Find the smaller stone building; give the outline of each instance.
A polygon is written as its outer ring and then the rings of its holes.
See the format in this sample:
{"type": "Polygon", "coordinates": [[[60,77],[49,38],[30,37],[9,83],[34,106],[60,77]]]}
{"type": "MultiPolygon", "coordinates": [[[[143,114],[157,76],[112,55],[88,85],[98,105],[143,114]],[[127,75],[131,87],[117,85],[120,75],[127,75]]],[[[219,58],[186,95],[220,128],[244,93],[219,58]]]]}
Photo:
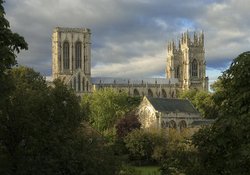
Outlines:
{"type": "Polygon", "coordinates": [[[142,128],[174,128],[178,130],[181,130],[185,128],[192,127],[193,127],[192,123],[196,121],[200,121],[204,120],[202,119],[200,114],[194,107],[189,100],[183,99],[156,98],[148,97],[144,96],[143,100],[139,106],[138,111],[139,119],[142,125],[142,128]]]}

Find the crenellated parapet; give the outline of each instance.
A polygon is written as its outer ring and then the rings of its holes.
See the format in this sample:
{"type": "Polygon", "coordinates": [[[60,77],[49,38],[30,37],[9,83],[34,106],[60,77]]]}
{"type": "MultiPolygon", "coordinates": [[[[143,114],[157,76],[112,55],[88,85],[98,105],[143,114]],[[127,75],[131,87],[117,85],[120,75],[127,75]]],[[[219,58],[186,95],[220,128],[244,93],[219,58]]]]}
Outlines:
{"type": "Polygon", "coordinates": [[[61,27],[57,27],[55,28],[54,28],[53,32],[67,32],[72,33],[70,32],[79,33],[87,33],[91,34],[91,30],[88,28],[73,28],[61,27]]]}

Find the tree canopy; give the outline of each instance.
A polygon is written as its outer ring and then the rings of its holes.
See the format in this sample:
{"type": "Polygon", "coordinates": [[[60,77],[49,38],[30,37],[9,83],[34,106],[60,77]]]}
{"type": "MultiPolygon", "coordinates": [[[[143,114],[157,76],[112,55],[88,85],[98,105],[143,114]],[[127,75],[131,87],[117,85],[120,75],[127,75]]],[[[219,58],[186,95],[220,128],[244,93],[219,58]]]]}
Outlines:
{"type": "Polygon", "coordinates": [[[96,175],[104,173],[107,174],[114,174],[118,168],[116,159],[113,154],[112,150],[105,145],[101,135],[95,134],[87,135],[88,129],[82,125],[83,117],[79,99],[74,92],[70,90],[59,79],[54,82],[55,87],[48,87],[43,77],[38,73],[29,68],[23,67],[18,68],[13,68],[9,73],[15,85],[15,87],[5,99],[5,106],[1,108],[0,119],[0,174],[91,174],[96,175]]]}
{"type": "Polygon", "coordinates": [[[185,91],[181,93],[180,93],[179,97],[183,99],[187,99],[191,101],[191,102],[194,106],[201,114],[204,118],[214,119],[214,118],[218,117],[218,107],[215,103],[214,98],[212,93],[204,91],[199,91],[194,89],[194,90],[185,91]]]}
{"type": "Polygon", "coordinates": [[[225,71],[221,77],[219,77],[219,91],[215,92],[216,101],[220,106],[220,113],[221,115],[211,127],[200,130],[193,138],[193,142],[197,148],[200,154],[200,170],[204,174],[226,174],[239,175],[237,174],[245,175],[249,174],[250,168],[249,166],[250,162],[250,112],[250,73],[250,52],[244,52],[234,59],[229,69],[225,71]]]}
{"type": "Polygon", "coordinates": [[[86,114],[90,123],[91,123],[93,127],[102,132],[109,129],[114,128],[116,121],[121,118],[125,116],[125,114],[134,108],[140,101],[140,99],[132,97],[129,97],[127,93],[123,92],[118,92],[110,88],[106,88],[100,90],[94,91],[91,95],[85,95],[82,100],[82,106],[85,106],[85,109],[89,112],[86,114]]]}
{"type": "Polygon", "coordinates": [[[18,53],[21,51],[19,50],[28,49],[28,45],[25,41],[23,37],[16,33],[13,33],[10,28],[9,22],[8,21],[5,17],[5,11],[3,5],[4,0],[0,0],[0,45],[0,55],[1,59],[0,66],[0,73],[3,73],[4,70],[11,68],[11,66],[15,65],[16,63],[15,57],[16,58],[15,52],[18,53]]]}
{"type": "Polygon", "coordinates": [[[117,121],[115,126],[116,130],[116,133],[119,138],[123,138],[128,134],[135,129],[140,129],[141,124],[138,119],[138,114],[137,116],[135,111],[132,111],[128,113],[125,115],[126,116],[122,118],[117,121]]]}
{"type": "Polygon", "coordinates": [[[18,34],[11,31],[10,26],[8,21],[5,17],[5,11],[3,5],[4,0],[0,0],[0,85],[1,83],[0,90],[0,98],[9,88],[9,81],[7,76],[6,75],[6,70],[10,69],[13,66],[17,64],[16,59],[16,53],[20,53],[20,50],[27,49],[28,49],[28,45],[25,41],[23,37],[18,34]]]}

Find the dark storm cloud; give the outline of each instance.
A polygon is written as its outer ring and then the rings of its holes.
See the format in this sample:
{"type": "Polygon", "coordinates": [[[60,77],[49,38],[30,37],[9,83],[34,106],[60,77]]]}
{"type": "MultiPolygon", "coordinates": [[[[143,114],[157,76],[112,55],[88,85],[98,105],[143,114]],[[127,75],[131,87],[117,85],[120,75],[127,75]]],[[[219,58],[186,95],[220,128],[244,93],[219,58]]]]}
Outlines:
{"type": "Polygon", "coordinates": [[[247,50],[250,43],[249,33],[250,23],[242,18],[249,15],[247,0],[205,0],[201,1],[193,0],[186,1],[180,0],[173,1],[167,0],[159,0],[155,1],[149,0],[78,0],[71,1],[65,0],[25,0],[21,1],[13,0],[8,0],[4,5],[6,9],[7,17],[11,24],[11,28],[15,31],[24,36],[29,44],[29,51],[23,52],[18,56],[19,63],[30,66],[48,76],[51,71],[51,35],[53,28],[57,26],[68,27],[86,27],[91,29],[92,35],[92,71],[94,75],[117,76],[122,76],[126,77],[131,76],[164,76],[166,57],[166,45],[168,41],[180,36],[180,32],[204,29],[206,40],[205,44],[206,49],[207,65],[216,68],[223,67],[224,63],[229,62],[242,51],[247,50]]]}

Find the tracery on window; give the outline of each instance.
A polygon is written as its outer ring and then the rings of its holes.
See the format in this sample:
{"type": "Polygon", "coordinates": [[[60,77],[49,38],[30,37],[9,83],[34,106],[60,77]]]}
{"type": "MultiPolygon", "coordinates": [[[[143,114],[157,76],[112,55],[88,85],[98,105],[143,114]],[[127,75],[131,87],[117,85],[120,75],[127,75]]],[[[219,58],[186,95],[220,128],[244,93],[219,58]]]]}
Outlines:
{"type": "Polygon", "coordinates": [[[78,91],[81,91],[81,77],[79,73],[78,76],[78,91]]]}
{"type": "Polygon", "coordinates": [[[176,78],[180,78],[180,66],[177,66],[176,71],[176,78]]]}
{"type": "Polygon", "coordinates": [[[69,44],[67,41],[63,43],[63,69],[69,69],[69,44]]]}
{"type": "Polygon", "coordinates": [[[76,42],[75,47],[75,59],[76,57],[75,68],[77,69],[83,67],[81,66],[82,62],[81,55],[82,55],[81,42],[76,42]]]}
{"type": "Polygon", "coordinates": [[[76,77],[74,77],[73,84],[73,89],[76,90],[76,77]]]}
{"type": "Polygon", "coordinates": [[[85,78],[83,76],[82,81],[82,90],[85,91],[85,78]]]}
{"type": "Polygon", "coordinates": [[[195,58],[192,62],[191,69],[192,67],[191,72],[192,77],[197,77],[198,75],[198,64],[196,59],[195,58]]]}

